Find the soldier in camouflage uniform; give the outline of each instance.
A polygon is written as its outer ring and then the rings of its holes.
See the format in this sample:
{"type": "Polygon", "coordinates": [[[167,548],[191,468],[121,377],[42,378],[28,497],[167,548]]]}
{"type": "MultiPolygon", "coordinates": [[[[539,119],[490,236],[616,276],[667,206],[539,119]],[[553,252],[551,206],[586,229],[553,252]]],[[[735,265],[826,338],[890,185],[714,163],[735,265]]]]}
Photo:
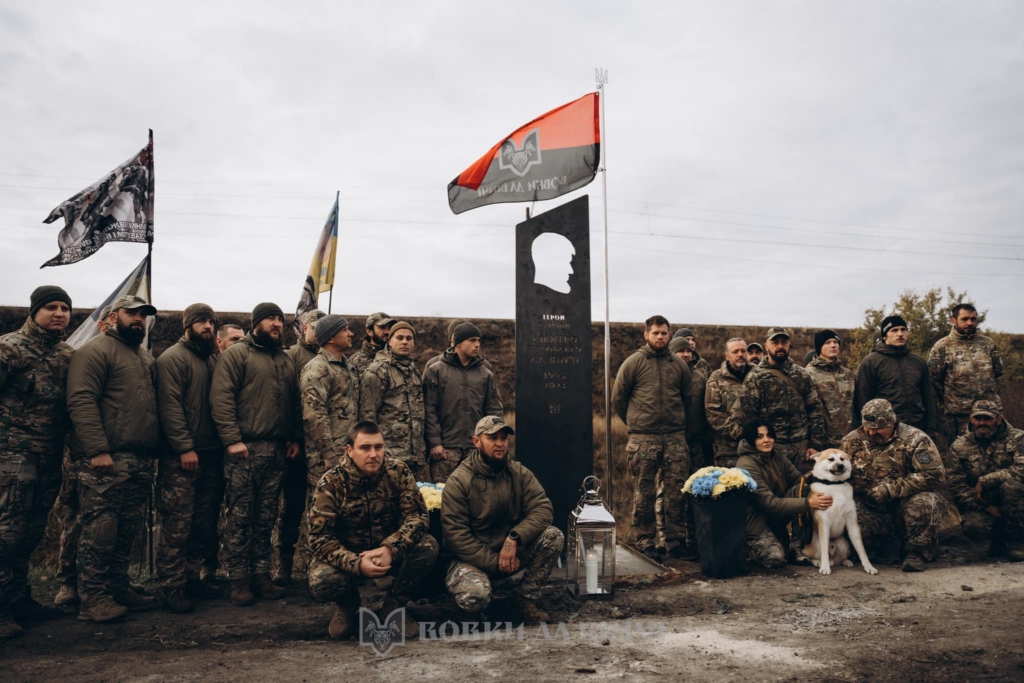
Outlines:
{"type": "Polygon", "coordinates": [[[824,408],[813,381],[805,369],[798,366],[789,358],[790,336],[786,328],[774,327],[769,329],[766,340],[767,355],[760,364],[752,369],[744,380],[745,419],[760,419],[772,425],[777,435],[775,446],[777,452],[786,457],[803,473],[809,472],[814,464],[807,458],[827,443],[824,408]]]}
{"type": "Polygon", "coordinates": [[[365,338],[361,346],[360,350],[349,356],[349,360],[359,376],[362,377],[366,370],[375,360],[378,354],[386,348],[390,335],[390,328],[398,321],[383,312],[377,312],[368,316],[365,322],[365,338]]]}
{"type": "MultiPolygon", "coordinates": [[[[61,504],[56,508],[55,517],[60,532],[58,542],[58,565],[57,578],[61,585],[54,599],[55,604],[61,606],[77,605],[79,601],[77,586],[77,550],[81,527],[79,517],[78,492],[77,481],[71,462],[69,451],[65,447],[62,465],[63,478],[58,498],[61,504]]],[[[102,308],[96,324],[101,335],[111,328],[111,304],[102,308]]]]}
{"type": "Polygon", "coordinates": [[[733,338],[726,342],[726,357],[719,369],[712,372],[706,384],[704,399],[705,416],[714,432],[713,445],[713,461],[706,464],[724,467],[734,467],[737,460],[737,452],[743,424],[743,382],[750,368],[747,362],[746,342],[739,338],[733,338]]]}
{"type": "Polygon", "coordinates": [[[530,470],[510,458],[507,441],[514,432],[499,416],[485,416],[479,420],[474,430],[473,443],[476,448],[450,476],[442,492],[441,522],[445,545],[455,556],[446,573],[446,586],[460,608],[470,613],[478,613],[489,605],[492,594],[492,579],[509,577],[523,570],[524,575],[517,592],[518,605],[525,622],[530,624],[550,621],[550,616],[536,604],[542,589],[563,549],[564,539],[562,532],[552,525],[553,508],[543,488],[530,470]]]}
{"type": "Polygon", "coordinates": [[[872,399],[862,409],[862,426],[845,437],[840,448],[850,456],[853,471],[851,479],[854,490],[858,521],[866,547],[873,560],[881,554],[881,562],[893,562],[892,552],[901,540],[906,553],[902,571],[909,572],[924,571],[926,562],[934,559],[938,543],[939,531],[948,506],[941,493],[945,486],[945,474],[940,455],[931,439],[923,431],[899,421],[891,405],[884,399],[872,399]]]}
{"type": "Polygon", "coordinates": [[[827,439],[822,448],[838,448],[844,436],[851,431],[852,413],[856,376],[854,372],[841,364],[838,357],[841,345],[841,338],[833,330],[823,330],[815,334],[814,339],[816,356],[807,365],[806,370],[813,382],[824,407],[827,439]]]}
{"type": "Polygon", "coordinates": [[[1007,554],[1011,561],[1024,561],[1024,431],[1015,428],[1003,419],[1001,406],[994,401],[981,400],[974,403],[970,416],[971,427],[968,433],[956,439],[950,450],[952,465],[948,472],[949,488],[963,515],[963,527],[967,536],[975,541],[990,540],[991,544],[989,552],[991,556],[1007,554]]]}
{"type": "Polygon", "coordinates": [[[217,495],[223,475],[223,449],[211,416],[209,396],[214,365],[216,315],[207,304],[192,304],[183,313],[183,337],[156,360],[158,382],[157,397],[163,437],[157,482],[157,509],[161,519],[161,534],[156,556],[156,565],[169,611],[177,613],[192,612],[192,599],[211,599],[218,596],[217,590],[198,579],[202,562],[216,549],[217,495]]]}
{"type": "Polygon", "coordinates": [[[415,331],[409,323],[399,322],[392,325],[387,348],[378,353],[377,357],[362,376],[360,396],[360,419],[376,422],[383,432],[389,456],[404,461],[418,481],[429,481],[424,434],[425,409],[421,378],[411,355],[414,347],[415,331]]]}
{"type": "Polygon", "coordinates": [[[115,327],[85,343],[73,356],[67,376],[67,406],[73,426],[70,455],[78,482],[81,529],[77,559],[80,604],[79,621],[105,622],[122,617],[129,612],[155,608],[157,599],[134,592],[129,585],[128,569],[132,545],[144,519],[143,507],[153,483],[153,462],[159,443],[160,430],[155,387],[156,377],[154,360],[142,343],[146,335],[146,319],[157,311],[139,296],[125,295],[112,304],[115,327]]]}
{"type": "MultiPolygon", "coordinates": [[[[293,569],[293,563],[301,533],[301,528],[306,511],[306,501],[308,497],[306,458],[301,452],[299,456],[286,462],[279,504],[279,512],[271,538],[272,550],[272,578],[277,585],[284,586],[291,582],[294,569],[296,582],[305,585],[305,561],[293,569]]],[[[318,308],[304,314],[302,318],[302,338],[284,352],[294,360],[298,381],[304,368],[319,353],[315,330],[316,323],[327,314],[318,308]]]]}
{"type": "Polygon", "coordinates": [[[687,328],[681,328],[673,334],[673,339],[680,338],[684,338],[690,343],[693,360],[691,369],[696,369],[703,373],[705,378],[709,377],[712,371],[708,362],[700,356],[698,352],[695,335],[691,329],[687,328]]]}
{"type": "Polygon", "coordinates": [[[284,315],[279,306],[272,303],[260,303],[253,309],[252,332],[222,353],[214,371],[210,398],[213,418],[226,452],[224,468],[225,489],[220,522],[220,565],[231,582],[231,603],[236,606],[253,605],[254,594],[267,599],[280,599],[285,592],[270,579],[271,535],[278,513],[278,502],[286,460],[299,456],[302,426],[297,377],[293,360],[282,351],[284,315]]]}
{"type": "Polygon", "coordinates": [[[969,432],[971,406],[978,400],[994,401],[1001,408],[998,380],[1003,375],[1003,362],[997,346],[991,338],[977,333],[978,315],[975,307],[970,304],[959,304],[952,309],[952,328],[948,336],[936,342],[929,354],[928,367],[938,402],[944,413],[943,430],[947,448],[959,437],[969,432]]]}
{"type": "MultiPolygon", "coordinates": [[[[393,576],[394,580],[386,595],[382,612],[384,618],[407,600],[420,581],[429,574],[437,559],[439,550],[436,540],[426,532],[429,525],[427,509],[412,474],[403,462],[386,455],[384,438],[378,426],[365,420],[354,425],[346,435],[345,451],[336,465],[328,469],[317,485],[308,517],[310,547],[312,554],[308,575],[309,590],[315,599],[337,605],[328,630],[332,638],[343,639],[352,632],[360,604],[358,585],[369,579],[393,576]]],[[[418,632],[418,625],[406,617],[405,628],[407,638],[418,632]]]]}
{"type": "Polygon", "coordinates": [[[360,382],[354,369],[343,353],[352,346],[353,333],[344,317],[332,314],[318,322],[316,332],[320,348],[318,355],[304,367],[300,379],[300,393],[302,405],[307,471],[307,502],[300,529],[299,541],[296,549],[295,570],[297,574],[306,574],[310,557],[307,519],[317,485],[325,472],[336,466],[346,447],[350,430],[358,420],[360,382]]]}
{"type": "Polygon", "coordinates": [[[21,624],[34,619],[59,616],[64,612],[58,608],[41,606],[31,595],[27,579],[30,555],[43,537],[48,513],[56,498],[61,482],[61,459],[65,437],[70,426],[66,411],[65,388],[68,369],[74,350],[62,340],[71,315],[71,299],[62,288],[42,285],[32,293],[29,316],[20,330],[0,337],[0,433],[4,436],[0,449],[0,641],[21,634],[21,624]]]}
{"type": "Polygon", "coordinates": [[[668,321],[662,316],[653,316],[645,322],[645,345],[623,362],[616,376],[612,399],[613,408],[627,426],[629,437],[626,448],[627,465],[633,480],[633,503],[632,522],[634,541],[637,549],[653,559],[662,559],[662,553],[655,544],[660,531],[669,554],[680,559],[692,557],[694,548],[687,548],[682,488],[690,472],[688,434],[696,433],[695,413],[692,409],[691,372],[687,364],[669,351],[668,321]],[[658,478],[663,484],[665,512],[662,530],[657,529],[656,497],[658,478]]]}

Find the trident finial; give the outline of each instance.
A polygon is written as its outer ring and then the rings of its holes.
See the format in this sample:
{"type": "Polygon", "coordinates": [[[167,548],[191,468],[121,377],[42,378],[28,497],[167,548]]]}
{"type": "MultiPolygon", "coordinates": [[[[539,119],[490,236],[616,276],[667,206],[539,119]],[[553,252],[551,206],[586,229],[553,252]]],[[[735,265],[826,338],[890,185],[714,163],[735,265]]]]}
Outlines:
{"type": "Polygon", "coordinates": [[[608,70],[600,68],[595,68],[595,80],[599,85],[603,85],[608,83],[608,70]]]}

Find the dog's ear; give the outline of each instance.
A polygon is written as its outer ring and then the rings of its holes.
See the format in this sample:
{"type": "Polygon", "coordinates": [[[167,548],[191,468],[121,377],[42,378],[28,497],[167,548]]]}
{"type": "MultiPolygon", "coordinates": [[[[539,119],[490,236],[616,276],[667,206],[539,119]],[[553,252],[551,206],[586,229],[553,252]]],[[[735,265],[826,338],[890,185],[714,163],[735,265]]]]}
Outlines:
{"type": "Polygon", "coordinates": [[[835,449],[825,449],[827,450],[820,451],[813,456],[814,462],[819,462],[824,459],[827,459],[829,456],[835,449]]]}

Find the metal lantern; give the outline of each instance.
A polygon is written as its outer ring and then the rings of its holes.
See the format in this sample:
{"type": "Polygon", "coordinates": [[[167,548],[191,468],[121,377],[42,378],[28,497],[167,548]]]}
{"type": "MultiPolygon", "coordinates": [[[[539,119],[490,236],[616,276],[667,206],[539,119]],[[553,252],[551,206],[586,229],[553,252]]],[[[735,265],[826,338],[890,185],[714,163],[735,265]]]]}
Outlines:
{"type": "Polygon", "coordinates": [[[602,483],[596,477],[590,476],[583,481],[583,495],[575,509],[569,516],[567,531],[567,589],[579,598],[602,597],[612,597],[615,578],[616,531],[616,520],[597,495],[602,483]]]}

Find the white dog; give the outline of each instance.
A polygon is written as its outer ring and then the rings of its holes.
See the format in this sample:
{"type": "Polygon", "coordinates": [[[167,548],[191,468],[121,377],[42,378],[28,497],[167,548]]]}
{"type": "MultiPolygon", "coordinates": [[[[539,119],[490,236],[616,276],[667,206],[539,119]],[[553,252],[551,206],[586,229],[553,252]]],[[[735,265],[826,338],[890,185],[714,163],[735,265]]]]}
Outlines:
{"type": "Polygon", "coordinates": [[[849,482],[852,472],[849,456],[839,449],[829,449],[814,455],[815,464],[812,470],[811,491],[833,497],[832,506],[825,510],[812,510],[814,528],[811,543],[802,550],[802,554],[811,560],[812,564],[819,568],[820,574],[831,574],[831,566],[838,564],[849,567],[854,566],[850,559],[850,545],[844,536],[845,531],[857,552],[865,572],[874,575],[877,571],[871,564],[864,548],[855,508],[852,486],[849,482]]]}

